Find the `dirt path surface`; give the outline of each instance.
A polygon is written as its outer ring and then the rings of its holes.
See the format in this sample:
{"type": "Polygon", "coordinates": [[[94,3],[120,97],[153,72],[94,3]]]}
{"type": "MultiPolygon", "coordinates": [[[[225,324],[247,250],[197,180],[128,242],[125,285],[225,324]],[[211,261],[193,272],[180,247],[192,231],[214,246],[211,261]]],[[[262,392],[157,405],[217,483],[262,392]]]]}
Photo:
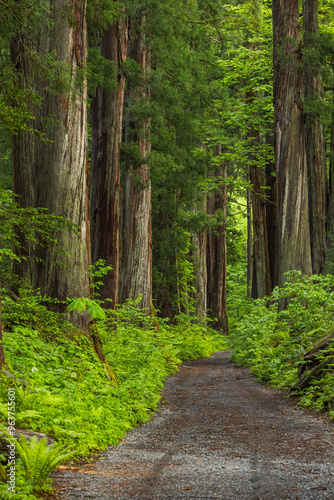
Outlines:
{"type": "Polygon", "coordinates": [[[262,387],[249,375],[247,370],[229,363],[230,352],[224,351],[207,358],[185,363],[177,374],[167,380],[162,398],[167,401],[151,422],[143,424],[126,435],[123,442],[103,453],[106,458],[79,468],[57,472],[56,481],[57,499],[176,499],[210,499],[215,498],[236,500],[285,499],[334,499],[334,426],[320,417],[311,415],[286,400],[281,392],[262,387]]]}

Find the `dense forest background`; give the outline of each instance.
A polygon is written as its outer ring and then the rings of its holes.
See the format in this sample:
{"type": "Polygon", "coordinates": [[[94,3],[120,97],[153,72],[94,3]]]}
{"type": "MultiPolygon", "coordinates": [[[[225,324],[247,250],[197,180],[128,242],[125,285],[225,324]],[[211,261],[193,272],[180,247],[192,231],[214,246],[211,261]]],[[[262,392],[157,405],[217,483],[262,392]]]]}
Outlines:
{"type": "MultiPolygon", "coordinates": [[[[216,329],[228,334],[226,307],[226,265],[247,260],[249,292],[254,299],[270,294],[275,286],[284,284],[284,273],[296,268],[307,275],[324,273],[331,268],[332,250],[333,55],[332,2],[296,2],[290,8],[283,2],[251,2],[163,2],[87,2],[26,2],[2,4],[2,60],[1,129],[2,187],[12,189],[20,209],[41,209],[63,219],[56,219],[63,230],[51,233],[57,245],[43,244],[44,234],[27,235],[22,228],[16,228],[14,274],[49,298],[58,300],[57,310],[63,312],[68,297],[91,297],[89,266],[102,260],[107,268],[99,295],[109,309],[141,295],[140,305],[150,314],[154,308],[170,319],[181,313],[191,313],[203,320],[208,315],[217,320],[216,329]],[[247,216],[247,256],[245,250],[245,231],[240,214],[247,216]]],[[[70,318],[87,331],[88,317],[70,318]]]]}
{"type": "MultiPolygon", "coordinates": [[[[72,386],[84,373],[66,357],[75,343],[80,360],[100,366],[97,378],[107,376],[110,394],[135,375],[124,375],[132,357],[137,367],[153,366],[149,376],[140,374],[136,387],[131,416],[118,417],[120,423],[112,438],[104,427],[95,433],[76,435],[77,422],[59,415],[42,419],[27,392],[20,394],[21,426],[45,430],[64,443],[70,437],[77,441],[81,453],[110,443],[157,406],[158,396],[144,396],[143,377],[161,381],[184,358],[209,354],[227,344],[218,334],[230,334],[237,361],[255,366],[255,372],[280,386],[297,384],[298,362],[319,343],[328,350],[326,337],[334,320],[331,313],[334,261],[334,0],[166,0],[162,1],[68,0],[0,0],[0,220],[1,291],[0,300],[0,362],[4,387],[13,383],[20,390],[19,375],[41,389],[39,404],[46,404],[55,388],[37,374],[55,363],[53,375],[60,406],[71,376],[72,386]],[[31,374],[33,358],[47,354],[56,359],[45,361],[31,374]]],[[[89,375],[86,390],[95,392],[89,375]]],[[[314,392],[303,401],[311,405],[314,392]]],[[[86,409],[80,418],[87,420],[86,409]]]]}

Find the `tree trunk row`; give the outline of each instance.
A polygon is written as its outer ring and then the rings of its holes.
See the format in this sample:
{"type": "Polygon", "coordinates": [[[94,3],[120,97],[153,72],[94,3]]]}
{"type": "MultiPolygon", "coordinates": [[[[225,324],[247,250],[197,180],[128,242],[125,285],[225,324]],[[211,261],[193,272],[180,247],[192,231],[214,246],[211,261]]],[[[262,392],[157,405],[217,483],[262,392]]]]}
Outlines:
{"type": "Polygon", "coordinates": [[[274,70],[274,135],[275,165],[267,165],[264,180],[261,170],[250,166],[250,181],[253,187],[252,196],[253,228],[253,245],[252,298],[263,297],[276,285],[282,286],[286,278],[285,273],[294,269],[301,270],[304,275],[320,274],[326,271],[326,242],[331,247],[331,239],[333,212],[331,192],[333,188],[331,172],[327,188],[326,162],[324,130],[321,123],[310,109],[310,103],[321,97],[323,92],[320,70],[316,63],[316,42],[315,38],[318,33],[318,0],[304,0],[301,13],[298,0],[273,0],[274,70]],[[271,189],[267,201],[263,202],[261,187],[263,180],[271,189]],[[301,18],[303,23],[303,39],[301,35],[301,18]]]}
{"type": "MultiPolygon", "coordinates": [[[[88,266],[101,258],[111,267],[100,291],[102,299],[111,299],[105,306],[116,307],[120,296],[122,301],[143,295],[141,306],[150,311],[152,290],[152,257],[151,188],[148,167],[144,161],[150,151],[150,121],[143,119],[137,132],[125,133],[127,139],[137,144],[142,162],[138,168],[133,167],[126,174],[125,187],[122,191],[120,164],[122,136],[124,132],[124,99],[126,83],[121,67],[127,57],[132,57],[141,68],[143,86],[150,67],[150,50],[141,27],[130,30],[130,18],[124,15],[105,32],[100,47],[101,55],[113,63],[116,76],[113,90],[98,88],[92,102],[92,132],[91,175],[89,180],[88,146],[87,86],[84,74],[87,58],[86,2],[62,0],[57,3],[57,9],[50,9],[50,17],[53,24],[52,33],[47,19],[31,49],[36,51],[36,45],[42,55],[53,51],[66,67],[70,76],[69,86],[60,94],[50,91],[38,72],[35,77],[28,46],[34,43],[20,34],[12,40],[11,57],[19,75],[22,90],[29,85],[40,91],[43,101],[41,108],[34,106],[31,110],[35,118],[34,126],[48,139],[43,140],[31,132],[13,135],[13,177],[14,191],[18,196],[22,207],[46,207],[49,212],[69,219],[78,226],[78,233],[63,231],[56,235],[60,249],[70,255],[60,254],[49,248],[38,252],[21,237],[23,252],[29,258],[14,270],[28,279],[33,287],[40,287],[43,295],[64,302],[56,308],[64,313],[67,297],[89,297],[91,293],[88,266]],[[55,120],[48,131],[45,124],[45,112],[55,120]],[[124,271],[120,277],[120,260],[124,271]]],[[[128,84],[128,105],[139,99],[149,99],[148,93],[128,84]]],[[[76,326],[88,332],[89,320],[88,315],[72,313],[70,318],[76,326]]],[[[125,128],[132,124],[126,123],[125,128]]]]}

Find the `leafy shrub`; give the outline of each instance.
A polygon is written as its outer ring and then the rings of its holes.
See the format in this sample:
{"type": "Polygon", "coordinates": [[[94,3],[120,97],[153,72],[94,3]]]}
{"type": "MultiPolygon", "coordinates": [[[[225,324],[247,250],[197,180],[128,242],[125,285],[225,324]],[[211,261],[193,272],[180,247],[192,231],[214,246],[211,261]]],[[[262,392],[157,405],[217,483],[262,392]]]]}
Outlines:
{"type": "Polygon", "coordinates": [[[332,333],[334,328],[334,277],[330,275],[305,277],[298,270],[288,273],[284,287],[274,289],[271,297],[261,300],[246,302],[253,305],[231,331],[230,340],[234,350],[233,358],[236,362],[250,367],[252,373],[262,380],[266,380],[276,387],[288,387],[294,384],[298,379],[297,371],[305,353],[314,347],[325,336],[332,333]],[[287,302],[286,308],[278,313],[278,305],[283,301],[287,302]]]}

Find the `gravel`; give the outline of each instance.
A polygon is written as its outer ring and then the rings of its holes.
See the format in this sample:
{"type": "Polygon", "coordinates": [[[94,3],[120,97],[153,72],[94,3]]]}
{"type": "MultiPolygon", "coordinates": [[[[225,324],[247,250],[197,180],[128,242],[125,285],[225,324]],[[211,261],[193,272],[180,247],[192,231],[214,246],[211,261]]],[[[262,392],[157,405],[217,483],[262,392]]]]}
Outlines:
{"type": "Polygon", "coordinates": [[[332,424],[321,416],[304,411],[284,396],[283,392],[261,386],[249,374],[248,370],[229,362],[231,352],[223,351],[206,358],[182,364],[178,373],[167,379],[162,395],[165,402],[150,422],[141,425],[126,435],[121,443],[101,453],[100,459],[74,467],[58,470],[54,475],[56,493],[47,498],[56,500],[83,499],[190,499],[259,500],[280,499],[303,500],[334,499],[334,429],[332,424]]]}

